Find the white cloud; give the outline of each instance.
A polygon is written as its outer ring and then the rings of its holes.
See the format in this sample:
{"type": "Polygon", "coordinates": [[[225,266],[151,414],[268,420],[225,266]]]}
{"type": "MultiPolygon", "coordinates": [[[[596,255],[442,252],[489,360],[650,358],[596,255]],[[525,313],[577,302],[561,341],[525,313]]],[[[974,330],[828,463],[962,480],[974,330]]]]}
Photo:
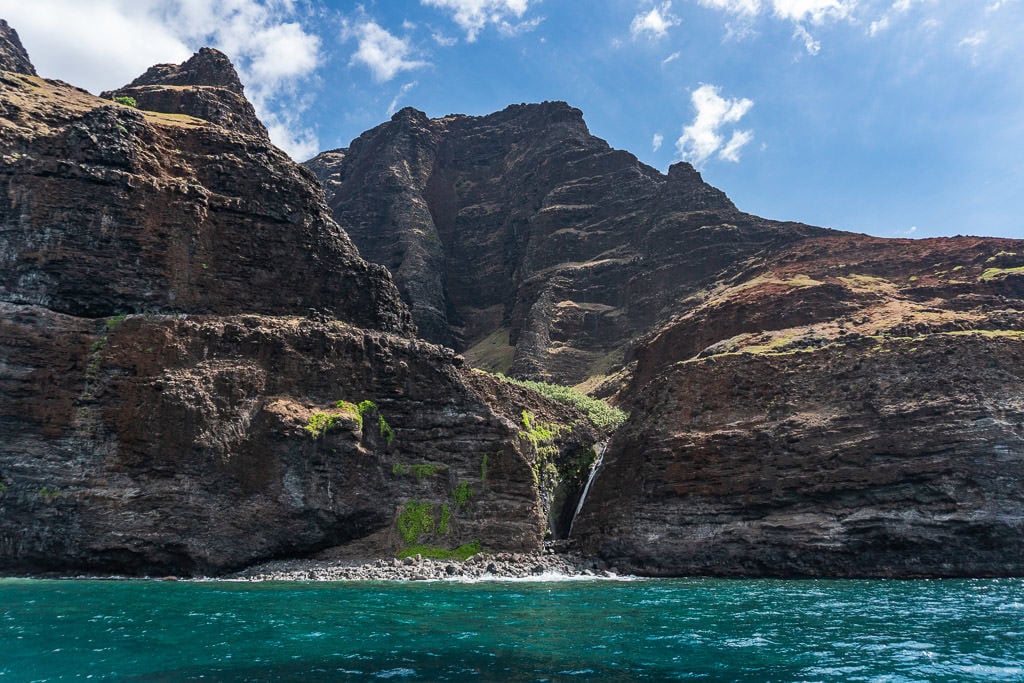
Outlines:
{"type": "Polygon", "coordinates": [[[293,114],[294,104],[282,99],[312,78],[321,61],[321,38],[303,27],[304,16],[293,0],[222,0],[216,3],[199,0],[79,0],[0,0],[0,14],[18,31],[40,73],[74,83],[95,92],[122,86],[156,63],[180,63],[201,46],[214,46],[229,55],[246,87],[246,93],[270,132],[272,141],[295,158],[303,158],[316,144],[315,132],[301,126],[293,114]]]}
{"type": "Polygon", "coordinates": [[[722,160],[735,162],[739,161],[739,151],[754,138],[752,131],[733,130],[729,141],[725,144],[721,130],[729,124],[734,124],[740,121],[753,105],[753,101],[749,99],[727,99],[720,96],[718,87],[706,84],[701,86],[692,93],[691,98],[696,114],[693,123],[685,127],[681,136],[676,142],[677,149],[682,158],[699,166],[716,154],[722,160]]]}
{"type": "Polygon", "coordinates": [[[421,68],[429,64],[425,61],[410,59],[412,49],[407,39],[398,38],[372,20],[365,20],[354,27],[345,26],[342,36],[344,40],[353,35],[357,37],[358,47],[350,60],[363,64],[369,68],[374,79],[380,83],[393,79],[399,72],[421,68]]]}
{"type": "Polygon", "coordinates": [[[884,15],[877,20],[870,23],[868,31],[869,35],[873,37],[890,27],[891,20],[889,15],[884,15]]]}
{"type": "Polygon", "coordinates": [[[680,58],[682,52],[676,51],[669,55],[669,56],[662,60],[662,65],[666,65],[680,58]]]}
{"type": "Polygon", "coordinates": [[[797,22],[808,21],[819,26],[829,20],[838,20],[848,18],[855,4],[855,0],[772,0],[774,14],[780,18],[797,22]]]}
{"type": "MultiPolygon", "coordinates": [[[[751,24],[756,18],[769,11],[776,18],[794,24],[794,38],[800,40],[809,54],[814,55],[820,52],[821,44],[807,30],[806,25],[820,26],[832,22],[843,20],[854,21],[853,12],[859,0],[697,0],[703,6],[720,10],[737,17],[736,22],[727,23],[725,40],[742,40],[755,34],[751,24]]],[[[884,28],[881,23],[868,30],[873,34],[884,28]]],[[[896,0],[897,4],[904,3],[908,5],[915,0],[896,0]]]]}
{"type": "Polygon", "coordinates": [[[400,100],[411,90],[418,85],[418,81],[414,81],[403,84],[400,88],[399,91],[392,100],[387,111],[387,116],[392,116],[397,111],[400,100]]]}
{"type": "Polygon", "coordinates": [[[288,153],[291,158],[298,161],[304,161],[316,155],[320,150],[319,139],[313,129],[303,127],[296,113],[275,112],[264,117],[263,121],[267,128],[272,141],[279,147],[288,153]]]}
{"type": "Polygon", "coordinates": [[[660,149],[662,145],[664,140],[664,136],[660,133],[654,133],[652,140],[652,151],[656,152],[660,149]]]}
{"type": "Polygon", "coordinates": [[[959,41],[958,47],[972,49],[976,49],[988,41],[988,31],[984,30],[978,30],[969,34],[959,41]]]}
{"type": "Polygon", "coordinates": [[[439,32],[433,32],[431,38],[439,45],[443,47],[450,47],[455,45],[459,42],[457,38],[447,36],[439,32]]]}
{"type": "Polygon", "coordinates": [[[727,161],[736,162],[740,161],[739,154],[740,149],[750,142],[753,138],[753,131],[746,130],[744,131],[734,131],[729,141],[719,152],[719,158],[727,161]]]}
{"type": "Polygon", "coordinates": [[[515,23],[502,20],[496,22],[499,33],[505,37],[512,37],[532,31],[538,27],[544,20],[543,16],[530,19],[515,23]]]}
{"type": "Polygon", "coordinates": [[[653,7],[647,12],[639,12],[632,21],[630,29],[634,39],[646,33],[655,38],[664,37],[667,33],[668,29],[681,23],[680,19],[671,13],[671,1],[667,1],[653,7]]]}
{"type": "Polygon", "coordinates": [[[797,24],[794,29],[794,37],[802,41],[808,54],[812,55],[817,55],[821,49],[821,43],[814,38],[803,25],[797,24]]]}
{"type": "Polygon", "coordinates": [[[890,28],[893,21],[901,15],[908,13],[914,4],[920,4],[923,0],[895,0],[889,9],[878,18],[870,23],[868,31],[869,36],[874,37],[880,33],[890,28]]]}
{"type": "Polygon", "coordinates": [[[755,16],[761,11],[761,0],[698,0],[699,4],[706,7],[723,10],[733,14],[755,16]]]}
{"type": "Polygon", "coordinates": [[[532,0],[420,0],[421,4],[449,11],[454,21],[466,32],[466,41],[475,42],[480,32],[489,24],[497,25],[506,34],[521,32],[523,28],[530,28],[530,21],[523,24],[517,23],[527,11],[532,0]]]}

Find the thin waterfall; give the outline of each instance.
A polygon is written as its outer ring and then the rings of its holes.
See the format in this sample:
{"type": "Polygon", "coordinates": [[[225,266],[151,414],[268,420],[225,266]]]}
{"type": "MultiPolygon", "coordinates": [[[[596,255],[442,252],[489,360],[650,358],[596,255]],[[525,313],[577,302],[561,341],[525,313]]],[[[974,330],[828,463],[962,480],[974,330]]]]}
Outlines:
{"type": "Polygon", "coordinates": [[[573,528],[576,518],[582,509],[587,496],[598,471],[601,465],[607,448],[608,442],[607,441],[596,444],[597,455],[589,473],[588,479],[583,490],[571,521],[568,535],[571,539],[573,528]]]}

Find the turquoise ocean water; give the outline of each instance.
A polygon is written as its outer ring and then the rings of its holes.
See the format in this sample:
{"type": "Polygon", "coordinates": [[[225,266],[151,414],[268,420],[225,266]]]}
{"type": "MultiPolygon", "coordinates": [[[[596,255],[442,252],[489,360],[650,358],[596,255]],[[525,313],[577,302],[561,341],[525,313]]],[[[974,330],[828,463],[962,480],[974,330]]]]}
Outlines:
{"type": "Polygon", "coordinates": [[[0,580],[0,681],[122,680],[127,681],[343,681],[350,680],[505,681],[652,680],[797,681],[1024,681],[1024,580],[902,581],[737,581],[704,579],[453,584],[449,583],[386,584],[0,580]]]}

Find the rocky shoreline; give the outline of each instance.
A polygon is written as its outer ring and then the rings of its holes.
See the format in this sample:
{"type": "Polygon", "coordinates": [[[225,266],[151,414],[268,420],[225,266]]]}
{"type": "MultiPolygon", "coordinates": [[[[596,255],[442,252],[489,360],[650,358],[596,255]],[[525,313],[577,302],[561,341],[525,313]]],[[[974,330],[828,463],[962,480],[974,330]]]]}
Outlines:
{"type": "Polygon", "coordinates": [[[540,553],[479,553],[464,561],[431,559],[418,556],[405,558],[379,559],[363,562],[347,560],[281,560],[258,564],[236,573],[219,578],[231,580],[258,581],[420,581],[446,580],[465,581],[542,578],[618,578],[619,574],[599,560],[585,557],[575,552],[565,553],[544,552],[540,553]]]}

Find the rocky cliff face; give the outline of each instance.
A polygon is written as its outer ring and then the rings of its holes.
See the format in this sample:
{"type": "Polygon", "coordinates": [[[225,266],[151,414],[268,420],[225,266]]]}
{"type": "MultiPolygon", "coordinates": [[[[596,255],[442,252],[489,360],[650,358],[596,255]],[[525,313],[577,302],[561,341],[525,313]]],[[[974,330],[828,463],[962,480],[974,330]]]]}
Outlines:
{"type": "Polygon", "coordinates": [[[689,164],[676,164],[666,176],[589,134],[580,111],[558,101],[536,105],[515,105],[488,117],[451,116],[434,120],[409,107],[354,141],[348,149],[324,153],[307,164],[323,180],[331,207],[367,259],[389,267],[424,337],[463,351],[474,365],[571,384],[605,374],[620,364],[629,342],[675,312],[678,301],[733,271],[738,263],[823,231],[803,225],[775,223],[739,212],[723,193],[707,185],[689,164]]]}
{"type": "Polygon", "coordinates": [[[508,396],[503,383],[463,370],[451,352],[427,343],[329,321],[261,316],[133,316],[95,321],[56,313],[42,307],[0,304],[0,345],[6,364],[0,379],[0,421],[6,437],[0,449],[0,571],[93,571],[138,574],[212,574],[269,558],[306,556],[319,551],[342,553],[354,542],[363,557],[389,557],[405,546],[424,543],[450,547],[473,542],[494,550],[537,551],[548,521],[535,484],[533,454],[519,435],[519,411],[526,409],[568,423],[579,416],[535,396],[508,396]],[[360,414],[354,405],[367,399],[376,405],[360,414]]]}
{"type": "Polygon", "coordinates": [[[1021,574],[1024,561],[1024,241],[982,239],[886,240],[847,235],[806,241],[688,303],[689,310],[650,336],[638,349],[636,373],[621,399],[632,408],[632,417],[614,439],[573,531],[584,547],[636,572],[658,575],[992,576],[1021,574]]]}
{"type": "MultiPolygon", "coordinates": [[[[366,556],[387,555],[417,542],[448,546],[476,541],[495,550],[536,550],[544,534],[549,510],[536,484],[537,450],[520,436],[523,409],[569,424],[580,414],[464,369],[453,353],[411,338],[414,326],[385,268],[365,262],[329,214],[313,176],[270,145],[265,136],[195,108],[167,113],[114,103],[21,71],[0,71],[0,227],[0,570],[194,574],[225,571],[260,559],[304,555],[357,542],[366,556]]],[[[146,106],[140,88],[194,88],[215,98],[242,93],[233,69],[217,52],[203,51],[179,67],[157,66],[125,90],[146,106]]],[[[594,443],[597,433],[582,427],[554,446],[568,454],[594,443]]]]}
{"type": "Polygon", "coordinates": [[[535,550],[546,533],[572,536],[584,549],[628,570],[649,574],[902,576],[1022,574],[1024,566],[1024,241],[979,239],[883,240],[769,221],[741,213],[685,163],[663,175],[590,135],[579,112],[564,104],[516,105],[490,116],[429,119],[412,109],[302,168],[271,146],[224,55],[207,49],[181,65],[159,65],[109,97],[132,96],[136,109],[36,75],[14,31],[0,26],[0,542],[0,572],[218,573],[264,559],[312,555],[374,557],[421,544],[453,547],[475,541],[492,550],[535,550]],[[632,416],[614,436],[575,524],[571,518],[602,435],[579,412],[465,366],[452,351],[414,337],[414,318],[427,338],[465,350],[470,364],[570,382],[599,379],[632,416]],[[332,212],[373,262],[364,261],[332,212]]]}

